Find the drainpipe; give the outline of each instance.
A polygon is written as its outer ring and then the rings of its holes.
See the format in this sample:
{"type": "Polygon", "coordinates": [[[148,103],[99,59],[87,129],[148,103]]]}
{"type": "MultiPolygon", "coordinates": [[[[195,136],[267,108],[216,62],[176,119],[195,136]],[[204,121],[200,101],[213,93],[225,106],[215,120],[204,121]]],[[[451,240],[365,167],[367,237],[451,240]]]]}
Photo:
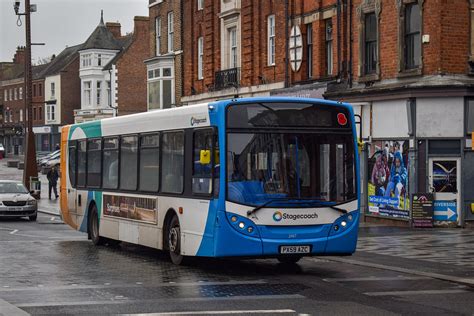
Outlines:
{"type": "Polygon", "coordinates": [[[112,73],[111,69],[108,70],[109,74],[110,90],[110,94],[108,102],[108,106],[114,110],[113,115],[113,117],[117,116],[117,107],[112,106],[112,93],[113,91],[112,86],[113,88],[112,81],[112,73]]]}
{"type": "Polygon", "coordinates": [[[284,84],[285,88],[289,86],[289,69],[288,71],[289,63],[289,36],[289,32],[288,28],[289,24],[288,25],[289,14],[288,10],[289,6],[288,0],[285,0],[285,80],[284,84]]]}
{"type": "Polygon", "coordinates": [[[353,72],[353,50],[352,52],[353,46],[352,25],[353,19],[353,15],[352,0],[348,0],[349,20],[349,54],[348,75],[348,79],[349,87],[352,88],[353,72]]]}
{"type": "Polygon", "coordinates": [[[337,76],[338,80],[341,80],[341,54],[341,35],[340,37],[341,31],[341,0],[337,0],[337,49],[338,69],[338,74],[337,76]]]}

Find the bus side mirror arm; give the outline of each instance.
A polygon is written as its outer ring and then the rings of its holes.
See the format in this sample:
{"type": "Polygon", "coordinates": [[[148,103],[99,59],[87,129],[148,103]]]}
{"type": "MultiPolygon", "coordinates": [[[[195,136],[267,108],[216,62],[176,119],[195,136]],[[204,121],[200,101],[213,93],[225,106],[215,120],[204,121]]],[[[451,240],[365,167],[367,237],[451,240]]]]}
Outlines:
{"type": "Polygon", "coordinates": [[[359,139],[362,140],[362,119],[361,115],[357,114],[353,115],[360,120],[355,122],[356,125],[359,125],[359,139]]]}

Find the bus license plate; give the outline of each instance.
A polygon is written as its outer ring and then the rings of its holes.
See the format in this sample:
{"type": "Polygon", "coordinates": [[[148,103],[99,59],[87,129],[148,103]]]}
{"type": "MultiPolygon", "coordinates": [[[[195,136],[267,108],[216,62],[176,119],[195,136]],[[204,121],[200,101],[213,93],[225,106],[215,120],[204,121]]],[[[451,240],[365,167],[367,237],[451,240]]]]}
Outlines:
{"type": "Polygon", "coordinates": [[[308,245],[304,245],[306,246],[280,246],[280,253],[283,254],[293,254],[310,253],[311,249],[312,248],[308,245]]]}

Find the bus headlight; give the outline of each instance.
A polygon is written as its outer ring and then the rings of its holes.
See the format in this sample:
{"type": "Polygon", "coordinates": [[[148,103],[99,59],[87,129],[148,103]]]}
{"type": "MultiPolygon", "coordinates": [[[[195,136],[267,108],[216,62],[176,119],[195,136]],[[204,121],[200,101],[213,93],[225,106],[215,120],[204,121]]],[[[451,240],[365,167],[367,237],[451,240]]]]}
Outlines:
{"type": "Polygon", "coordinates": [[[251,236],[254,237],[258,237],[259,235],[259,231],[256,226],[254,222],[250,219],[240,215],[233,213],[227,212],[226,215],[229,224],[237,231],[245,235],[251,236]]]}
{"type": "Polygon", "coordinates": [[[342,221],[341,224],[342,227],[346,227],[347,226],[347,222],[346,221],[342,221]]]}
{"type": "Polygon", "coordinates": [[[237,217],[236,216],[232,216],[231,219],[232,222],[236,222],[237,221],[237,217]]]}
{"type": "Polygon", "coordinates": [[[242,222],[241,222],[238,224],[239,228],[244,229],[245,228],[245,224],[242,222]]]}

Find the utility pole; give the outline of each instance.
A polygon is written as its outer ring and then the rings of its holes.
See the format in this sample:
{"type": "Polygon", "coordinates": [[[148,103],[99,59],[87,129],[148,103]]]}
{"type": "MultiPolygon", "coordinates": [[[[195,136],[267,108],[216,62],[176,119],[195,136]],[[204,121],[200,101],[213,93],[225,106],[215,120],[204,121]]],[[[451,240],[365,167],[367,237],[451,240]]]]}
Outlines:
{"type": "Polygon", "coordinates": [[[30,190],[30,177],[37,177],[38,175],[36,161],[36,155],[35,140],[32,123],[32,111],[31,107],[32,103],[32,76],[31,53],[31,28],[30,13],[31,11],[30,0],[25,0],[25,13],[19,13],[20,1],[15,1],[14,6],[15,14],[19,16],[18,18],[20,22],[19,27],[21,24],[20,16],[24,14],[25,18],[26,48],[25,49],[25,74],[24,79],[25,91],[24,118],[27,124],[25,124],[26,130],[24,131],[26,147],[24,158],[23,184],[30,190]]]}

